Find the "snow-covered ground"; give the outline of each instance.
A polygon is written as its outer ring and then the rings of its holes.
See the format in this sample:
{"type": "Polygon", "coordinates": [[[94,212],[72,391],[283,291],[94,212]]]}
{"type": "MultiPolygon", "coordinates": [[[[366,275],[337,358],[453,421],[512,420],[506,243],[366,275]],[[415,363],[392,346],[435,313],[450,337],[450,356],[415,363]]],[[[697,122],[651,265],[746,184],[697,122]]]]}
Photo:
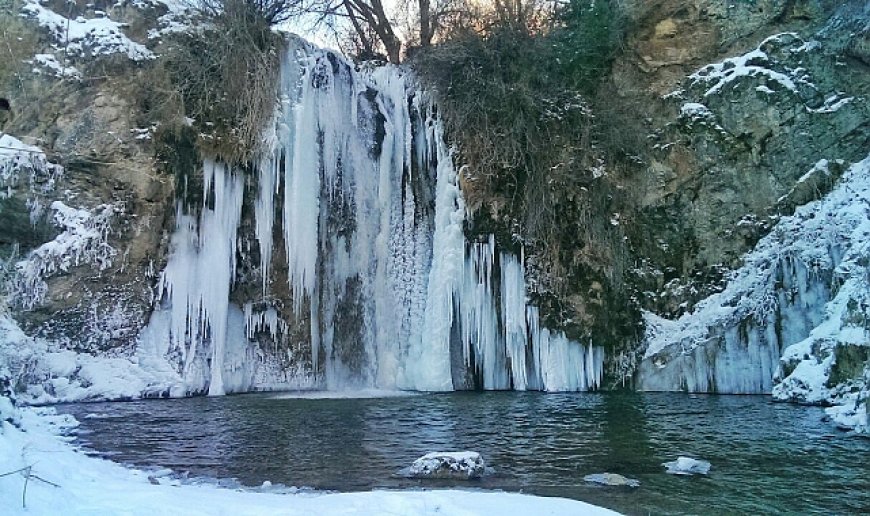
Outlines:
{"type": "Polygon", "coordinates": [[[162,476],[158,478],[147,472],[129,469],[108,461],[89,457],[75,449],[58,434],[76,424],[72,417],[54,415],[52,409],[18,409],[12,406],[8,398],[0,397],[0,474],[23,470],[0,477],[0,498],[3,515],[100,515],[117,514],[150,516],[166,514],[203,515],[238,515],[383,514],[406,515],[447,514],[453,515],[500,514],[570,515],[610,515],[618,513],[578,501],[495,492],[452,490],[377,491],[354,493],[272,493],[266,486],[258,490],[232,490],[204,484],[187,484],[162,476]]]}

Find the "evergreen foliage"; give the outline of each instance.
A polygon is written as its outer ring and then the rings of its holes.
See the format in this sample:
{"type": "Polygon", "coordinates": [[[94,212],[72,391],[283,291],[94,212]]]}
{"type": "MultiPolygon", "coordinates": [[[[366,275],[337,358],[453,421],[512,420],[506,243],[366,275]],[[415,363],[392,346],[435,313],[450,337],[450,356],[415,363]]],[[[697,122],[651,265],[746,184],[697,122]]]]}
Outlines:
{"type": "Polygon", "coordinates": [[[560,25],[553,35],[556,56],[562,73],[571,84],[586,91],[592,90],[597,84],[599,79],[608,73],[611,64],[621,47],[624,23],[623,15],[616,2],[611,1],[579,0],[572,0],[557,12],[556,17],[560,25]]]}

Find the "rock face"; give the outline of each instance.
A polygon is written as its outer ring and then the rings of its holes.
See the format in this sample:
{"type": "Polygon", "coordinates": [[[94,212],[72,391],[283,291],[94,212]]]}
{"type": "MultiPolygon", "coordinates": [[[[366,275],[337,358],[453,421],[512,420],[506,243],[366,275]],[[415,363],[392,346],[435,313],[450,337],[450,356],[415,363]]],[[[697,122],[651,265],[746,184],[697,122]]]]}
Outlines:
{"type": "MultiPolygon", "coordinates": [[[[13,2],[14,9],[4,12],[2,23],[17,33],[19,44],[10,49],[20,61],[33,63],[0,80],[0,98],[9,99],[13,115],[1,128],[25,142],[46,150],[49,159],[63,172],[55,179],[21,175],[3,180],[9,194],[0,200],[0,220],[4,221],[0,243],[5,259],[17,243],[17,259],[29,258],[27,254],[75,233],[75,224],[100,233],[101,259],[75,259],[56,269],[47,268],[29,280],[40,286],[40,292],[17,292],[10,300],[16,318],[29,333],[58,341],[76,351],[126,353],[151,312],[153,273],[158,270],[166,252],[164,227],[171,217],[172,180],[157,172],[147,128],[140,128],[134,114],[139,63],[152,57],[145,47],[125,36],[123,26],[93,14],[94,7],[68,7],[94,22],[75,20],[69,29],[70,41],[63,67],[58,60],[56,21],[47,8],[34,2],[13,2]],[[84,75],[97,78],[80,81],[84,75]]],[[[153,21],[166,8],[150,6],[143,11],[120,6],[109,12],[114,19],[132,23],[150,16],[153,21]]]]}
{"type": "Polygon", "coordinates": [[[638,258],[633,280],[644,315],[645,335],[636,355],[611,353],[610,371],[618,378],[621,367],[640,389],[757,393],[773,392],[779,398],[804,402],[843,403],[861,412],[867,363],[859,349],[867,340],[856,317],[827,319],[826,313],[840,314],[838,296],[860,314],[863,305],[845,271],[865,271],[860,232],[867,215],[857,207],[863,194],[830,193],[850,176],[846,191],[863,190],[862,176],[870,142],[867,66],[852,50],[861,46],[870,18],[867,2],[764,2],[724,4],[700,1],[678,3],[662,1],[632,11],[641,28],[628,38],[638,54],[617,59],[611,85],[627,104],[646,97],[645,121],[637,125],[650,134],[651,146],[641,152],[644,186],[626,185],[641,192],[635,213],[620,220],[638,229],[631,245],[638,258]],[[829,214],[825,230],[810,230],[820,212],[829,214]],[[834,196],[828,203],[804,205],[828,196],[834,196]]]}
{"type": "Polygon", "coordinates": [[[484,475],[486,468],[485,461],[479,453],[475,452],[465,451],[461,452],[435,452],[429,453],[414,461],[408,471],[409,476],[417,478],[428,478],[441,479],[464,480],[478,479],[484,475]]]}

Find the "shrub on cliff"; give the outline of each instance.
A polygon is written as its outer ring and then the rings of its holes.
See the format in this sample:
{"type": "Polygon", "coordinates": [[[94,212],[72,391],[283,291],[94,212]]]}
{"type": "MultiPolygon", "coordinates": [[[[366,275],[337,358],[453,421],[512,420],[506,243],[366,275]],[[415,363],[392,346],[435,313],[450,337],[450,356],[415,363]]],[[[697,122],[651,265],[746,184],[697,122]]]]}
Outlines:
{"type": "Polygon", "coordinates": [[[451,39],[417,53],[412,62],[424,85],[434,90],[451,141],[456,143],[463,168],[463,191],[469,208],[476,213],[467,231],[472,235],[493,233],[501,246],[512,249],[520,242],[525,248],[531,292],[548,325],[565,329],[574,339],[591,330],[601,335],[634,335],[636,314],[622,308],[625,297],[623,275],[629,261],[623,234],[628,194],[620,185],[620,174],[608,149],[620,147],[607,141],[590,102],[621,46],[622,24],[617,7],[606,1],[574,0],[549,21],[538,24],[549,29],[533,30],[497,23],[482,30],[467,30],[455,33],[451,39]]]}
{"type": "Polygon", "coordinates": [[[625,20],[617,1],[570,0],[556,11],[557,27],[551,35],[554,45],[554,52],[561,73],[570,84],[585,91],[591,91],[602,77],[608,73],[613,60],[621,49],[625,20]]]}
{"type": "Polygon", "coordinates": [[[152,84],[147,90],[158,93],[157,97],[146,94],[144,100],[145,109],[156,113],[163,131],[169,138],[177,138],[180,125],[191,125],[196,136],[197,149],[203,154],[214,156],[233,164],[246,164],[260,149],[262,132],[272,115],[276,102],[280,55],[283,39],[272,30],[272,25],[284,20],[286,4],[280,0],[205,0],[198,11],[202,21],[199,30],[175,33],[166,38],[159,62],[149,80],[152,84]]]}
{"type": "Polygon", "coordinates": [[[585,98],[594,90],[599,79],[607,73],[621,41],[622,22],[617,7],[608,2],[573,0],[554,14],[549,31],[537,31],[496,23],[480,31],[467,30],[432,48],[419,52],[412,63],[426,85],[435,90],[451,139],[459,144],[462,162],[467,165],[465,192],[473,209],[482,198],[504,197],[509,211],[524,217],[514,217],[525,237],[541,240],[557,224],[555,205],[566,190],[578,190],[599,165],[599,156],[594,147],[593,118],[585,98]]]}

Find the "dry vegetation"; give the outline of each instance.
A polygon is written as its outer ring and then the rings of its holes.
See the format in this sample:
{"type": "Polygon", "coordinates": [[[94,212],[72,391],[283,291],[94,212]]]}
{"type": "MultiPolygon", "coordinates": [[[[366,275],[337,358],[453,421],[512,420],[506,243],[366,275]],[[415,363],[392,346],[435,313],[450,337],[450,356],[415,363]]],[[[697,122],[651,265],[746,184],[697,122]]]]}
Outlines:
{"type": "Polygon", "coordinates": [[[202,4],[200,11],[203,21],[199,31],[176,33],[165,40],[162,57],[147,74],[148,82],[140,91],[139,102],[144,119],[159,121],[158,134],[175,143],[183,139],[184,127],[192,124],[198,152],[235,164],[246,164],[260,151],[262,133],[272,116],[276,104],[280,56],[283,43],[281,36],[272,30],[271,23],[283,20],[274,4],[245,0],[221,0],[202,4]]]}
{"type": "Polygon", "coordinates": [[[452,31],[451,39],[415,54],[412,63],[425,85],[435,91],[451,142],[456,142],[464,169],[463,190],[474,217],[467,231],[472,235],[494,233],[500,245],[507,248],[525,247],[534,298],[551,325],[561,327],[571,319],[584,331],[610,335],[630,335],[636,330],[630,310],[613,311],[609,308],[626,300],[625,273],[631,261],[624,236],[632,216],[626,178],[637,171],[629,150],[640,136],[634,131],[616,132],[609,130],[611,118],[627,116],[598,93],[602,79],[609,74],[611,61],[621,49],[622,18],[614,4],[577,0],[551,12],[544,10],[520,24],[508,16],[494,16],[488,26],[452,31]]]}

